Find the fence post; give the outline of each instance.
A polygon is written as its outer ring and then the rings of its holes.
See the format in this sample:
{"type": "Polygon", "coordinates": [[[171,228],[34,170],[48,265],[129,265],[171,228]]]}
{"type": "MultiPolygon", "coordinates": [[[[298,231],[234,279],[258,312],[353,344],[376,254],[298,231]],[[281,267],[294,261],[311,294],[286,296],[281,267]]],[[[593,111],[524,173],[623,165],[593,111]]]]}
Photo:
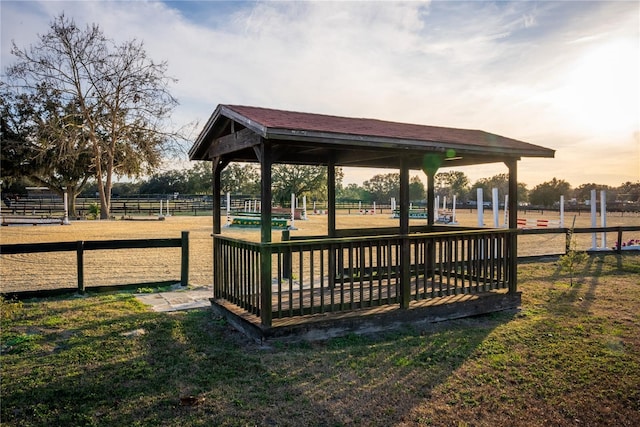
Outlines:
{"type": "Polygon", "coordinates": [[[617,254],[621,254],[622,252],[622,231],[620,227],[618,227],[617,236],[617,245],[616,252],[617,254]]]}
{"type": "Polygon", "coordinates": [[[181,286],[185,287],[188,286],[189,266],[189,231],[181,231],[181,238],[182,241],[181,246],[181,286]]]}
{"type": "Polygon", "coordinates": [[[84,284],[83,251],[84,253],[84,241],[77,241],[77,267],[78,293],[84,293],[85,289],[84,284]]]}

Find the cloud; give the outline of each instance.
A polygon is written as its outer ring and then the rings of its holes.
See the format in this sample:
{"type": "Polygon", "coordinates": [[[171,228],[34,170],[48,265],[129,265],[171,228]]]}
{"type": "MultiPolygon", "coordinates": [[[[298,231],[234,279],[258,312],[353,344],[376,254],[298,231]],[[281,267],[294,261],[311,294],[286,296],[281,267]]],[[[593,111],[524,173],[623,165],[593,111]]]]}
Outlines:
{"type": "MultiPolygon", "coordinates": [[[[584,170],[576,170],[565,152],[590,153],[597,157],[609,155],[596,147],[608,144],[629,148],[629,156],[611,165],[618,171],[630,170],[639,147],[628,136],[639,129],[638,49],[639,5],[634,2],[153,2],[22,2],[2,1],[2,66],[9,61],[6,39],[15,38],[19,45],[31,44],[37,32],[46,32],[49,21],[63,10],[79,22],[97,22],[107,35],[124,40],[134,37],[143,40],[151,58],[169,60],[169,73],[180,80],[173,91],[181,103],[174,117],[175,122],[205,121],[218,103],[244,104],[339,115],[374,118],[464,128],[477,128],[558,149],[558,160],[522,161],[520,177],[533,185],[549,178],[546,169],[563,170],[577,185],[584,170]]],[[[621,173],[619,181],[639,179],[638,173],[621,173]]]]}

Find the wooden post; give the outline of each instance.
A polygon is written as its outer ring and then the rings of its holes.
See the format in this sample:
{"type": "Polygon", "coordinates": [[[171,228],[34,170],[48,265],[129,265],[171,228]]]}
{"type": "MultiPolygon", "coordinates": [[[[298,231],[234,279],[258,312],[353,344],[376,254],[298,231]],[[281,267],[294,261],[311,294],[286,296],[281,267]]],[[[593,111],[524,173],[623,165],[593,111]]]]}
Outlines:
{"type": "Polygon", "coordinates": [[[428,178],[427,185],[427,223],[430,230],[433,226],[435,221],[435,216],[436,212],[435,205],[435,171],[426,171],[427,177],[428,178]]]}
{"type": "Polygon", "coordinates": [[[266,327],[270,327],[272,323],[272,265],[271,258],[272,252],[271,248],[268,244],[271,240],[272,200],[272,193],[271,189],[272,179],[272,157],[270,147],[267,141],[262,139],[260,146],[261,178],[261,238],[260,261],[260,273],[261,295],[260,308],[261,324],[266,327]]]}
{"type": "Polygon", "coordinates": [[[336,212],[335,189],[335,164],[333,160],[334,159],[330,159],[328,164],[327,171],[327,186],[328,184],[327,193],[328,203],[327,207],[328,221],[328,236],[332,238],[336,236],[336,212]]]}
{"type": "Polygon", "coordinates": [[[517,182],[517,157],[504,162],[509,170],[508,195],[509,193],[509,211],[508,226],[510,231],[509,242],[506,255],[509,257],[509,270],[508,274],[509,284],[509,293],[515,293],[517,290],[517,258],[518,254],[517,241],[517,202],[518,198],[517,191],[518,187],[517,182]]]}
{"type": "MultiPolygon", "coordinates": [[[[221,173],[223,168],[223,164],[221,163],[219,158],[214,158],[212,162],[213,163],[212,178],[212,187],[213,193],[212,198],[213,220],[213,234],[221,234],[221,211],[220,207],[221,187],[221,173]]],[[[195,204],[194,207],[195,210],[195,204]]]]}
{"type": "Polygon", "coordinates": [[[77,267],[78,289],[78,293],[85,293],[84,280],[84,270],[83,259],[84,245],[84,241],[77,241],[77,267]]]}
{"type": "Polygon", "coordinates": [[[619,226],[618,228],[617,235],[617,245],[616,252],[617,254],[621,254],[622,252],[622,231],[619,226]]]}
{"type": "Polygon", "coordinates": [[[401,159],[400,170],[400,187],[399,191],[400,205],[400,232],[402,241],[401,245],[400,264],[401,273],[400,286],[400,304],[401,308],[408,308],[410,301],[410,275],[411,259],[409,235],[409,205],[410,201],[409,186],[409,171],[407,159],[403,156],[401,159]]]}
{"type": "MultiPolygon", "coordinates": [[[[436,209],[435,204],[435,170],[426,170],[427,178],[427,222],[429,231],[433,231],[433,227],[435,222],[436,209]]],[[[426,278],[432,278],[435,270],[435,245],[433,239],[429,239],[426,244],[425,262],[426,278]]],[[[435,286],[435,284],[432,279],[432,285],[435,286]]]]}
{"type": "Polygon", "coordinates": [[[181,286],[186,287],[188,286],[189,270],[189,231],[181,231],[181,238],[182,241],[181,246],[181,286]]]}
{"type": "MultiPolygon", "coordinates": [[[[327,167],[327,214],[328,236],[330,238],[336,237],[336,216],[335,183],[335,163],[332,157],[330,158],[327,167]]],[[[328,264],[329,272],[328,284],[331,289],[335,288],[336,270],[336,254],[337,252],[334,245],[330,245],[328,253],[328,264]]]]}

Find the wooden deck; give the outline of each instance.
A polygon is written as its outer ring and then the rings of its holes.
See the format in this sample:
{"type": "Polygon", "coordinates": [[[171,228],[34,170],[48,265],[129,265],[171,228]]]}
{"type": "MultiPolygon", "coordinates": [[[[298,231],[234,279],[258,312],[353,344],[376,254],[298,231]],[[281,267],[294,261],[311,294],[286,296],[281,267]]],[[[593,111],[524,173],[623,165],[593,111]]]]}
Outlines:
{"type": "MultiPolygon", "coordinates": [[[[333,288],[329,286],[316,286],[312,288],[307,284],[301,292],[299,284],[295,281],[284,287],[274,285],[272,291],[272,304],[274,315],[274,319],[313,314],[319,314],[397,304],[399,300],[398,278],[385,279],[365,278],[361,281],[349,280],[336,280],[333,288]]],[[[417,302],[436,298],[468,295],[481,293],[499,289],[497,283],[484,283],[476,281],[469,277],[456,278],[456,287],[446,282],[431,280],[423,276],[412,277],[410,289],[411,299],[417,302]],[[462,286],[462,283],[474,283],[474,285],[462,286]]],[[[322,281],[316,278],[315,283],[329,283],[328,277],[324,277],[322,281]]],[[[437,271],[434,276],[439,277],[437,271]]]]}
{"type": "MultiPolygon", "coordinates": [[[[224,299],[211,298],[212,307],[215,313],[226,318],[229,323],[257,341],[272,339],[303,340],[320,340],[352,333],[378,333],[399,328],[403,325],[430,323],[499,311],[519,309],[521,301],[521,293],[510,293],[504,289],[472,294],[458,294],[411,301],[408,309],[403,309],[397,304],[384,304],[366,307],[355,307],[350,310],[318,313],[278,318],[274,318],[270,327],[262,326],[260,316],[251,313],[224,299]]],[[[273,304],[278,301],[274,297],[273,304]]]]}

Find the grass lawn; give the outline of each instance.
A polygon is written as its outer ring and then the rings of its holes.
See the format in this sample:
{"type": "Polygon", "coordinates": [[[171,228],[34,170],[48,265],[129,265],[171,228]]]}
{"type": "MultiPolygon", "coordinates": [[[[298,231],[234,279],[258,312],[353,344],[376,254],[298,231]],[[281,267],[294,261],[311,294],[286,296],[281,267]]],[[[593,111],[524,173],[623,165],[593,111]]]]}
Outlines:
{"type": "Polygon", "coordinates": [[[554,261],[521,264],[519,289],[523,291],[522,311],[447,322],[375,336],[350,336],[321,342],[289,344],[271,342],[265,347],[245,339],[206,309],[171,314],[151,312],[128,293],[20,302],[1,302],[1,360],[2,388],[1,417],[2,426],[202,426],[223,425],[296,426],[389,425],[486,426],[522,425],[531,426],[640,426],[640,255],[592,257],[575,276],[573,287],[554,261]]]}

